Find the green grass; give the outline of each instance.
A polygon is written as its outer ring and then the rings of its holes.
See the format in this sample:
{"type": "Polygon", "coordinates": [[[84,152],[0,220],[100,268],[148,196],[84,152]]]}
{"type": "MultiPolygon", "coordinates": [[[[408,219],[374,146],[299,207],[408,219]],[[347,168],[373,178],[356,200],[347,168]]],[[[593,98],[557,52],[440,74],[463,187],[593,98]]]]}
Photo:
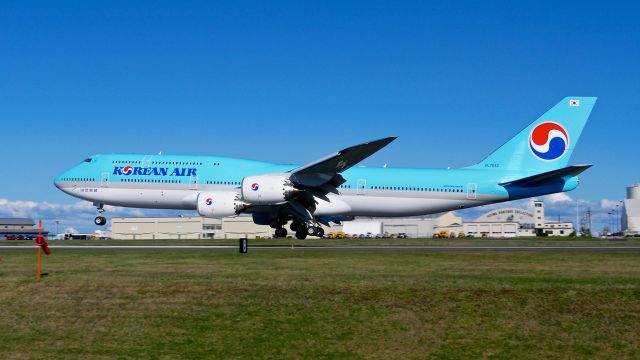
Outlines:
{"type": "Polygon", "coordinates": [[[0,252],[0,355],[3,359],[26,358],[291,358],[367,358],[382,359],[409,358],[453,359],[460,358],[530,359],[551,358],[640,358],[640,253],[532,252],[462,253],[260,251],[243,255],[232,252],[164,251],[86,251],[58,250],[46,260],[45,271],[51,273],[40,283],[35,283],[35,251],[14,250],[0,252]]]}
{"type": "MultiPolygon", "coordinates": [[[[353,246],[364,245],[415,245],[438,246],[640,246],[640,238],[631,238],[611,240],[599,238],[570,238],[548,237],[544,238],[534,237],[511,239],[505,238],[501,239],[481,238],[441,239],[426,238],[418,239],[319,239],[310,238],[304,240],[290,239],[249,239],[250,245],[294,245],[299,246],[330,245],[349,245],[353,246]]],[[[156,240],[49,240],[49,244],[58,246],[71,245],[77,246],[86,245],[238,245],[238,239],[158,239],[156,240]]],[[[12,241],[0,240],[0,246],[32,245],[34,241],[12,241]]]]}

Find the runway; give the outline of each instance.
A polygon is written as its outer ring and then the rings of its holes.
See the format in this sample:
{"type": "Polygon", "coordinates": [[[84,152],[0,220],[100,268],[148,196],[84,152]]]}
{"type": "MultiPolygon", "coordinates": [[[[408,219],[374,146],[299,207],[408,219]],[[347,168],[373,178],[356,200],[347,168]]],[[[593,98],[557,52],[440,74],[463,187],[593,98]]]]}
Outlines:
{"type": "MultiPolygon", "coordinates": [[[[533,251],[566,251],[607,252],[611,251],[622,252],[640,252],[640,246],[431,246],[409,245],[396,245],[382,246],[378,245],[342,246],[320,246],[282,245],[278,246],[270,245],[249,245],[249,251],[402,251],[425,252],[460,252],[533,251]]],[[[162,251],[166,250],[197,251],[239,251],[238,246],[224,245],[159,245],[155,246],[125,245],[88,245],[84,246],[80,245],[49,245],[53,251],[64,250],[127,250],[144,251],[155,250],[162,251]]],[[[22,250],[37,249],[37,245],[18,245],[14,246],[0,246],[0,250],[22,250]]]]}

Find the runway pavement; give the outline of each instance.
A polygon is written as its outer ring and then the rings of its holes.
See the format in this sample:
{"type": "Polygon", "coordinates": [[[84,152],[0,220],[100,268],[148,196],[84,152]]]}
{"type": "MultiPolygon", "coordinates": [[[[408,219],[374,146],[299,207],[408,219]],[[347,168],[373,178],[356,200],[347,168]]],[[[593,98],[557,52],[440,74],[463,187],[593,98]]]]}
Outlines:
{"type": "MultiPolygon", "coordinates": [[[[614,251],[619,252],[640,252],[640,246],[431,246],[409,245],[393,245],[383,246],[379,245],[337,246],[301,246],[283,245],[279,246],[267,245],[249,245],[249,251],[375,251],[408,251],[439,252],[471,252],[494,251],[579,251],[602,252],[614,251]]],[[[156,245],[150,246],[128,245],[120,245],[116,246],[110,245],[50,245],[51,250],[162,250],[216,251],[238,251],[238,246],[226,245],[156,245]]],[[[36,249],[37,245],[18,245],[14,246],[0,246],[0,250],[17,250],[36,249]]]]}

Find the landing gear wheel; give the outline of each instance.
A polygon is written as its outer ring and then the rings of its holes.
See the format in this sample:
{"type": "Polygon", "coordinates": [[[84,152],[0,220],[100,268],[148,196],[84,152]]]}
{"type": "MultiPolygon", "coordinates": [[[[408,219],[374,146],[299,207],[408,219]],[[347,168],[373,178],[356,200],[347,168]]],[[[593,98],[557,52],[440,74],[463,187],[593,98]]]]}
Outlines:
{"type": "Polygon", "coordinates": [[[101,216],[99,216],[94,219],[94,223],[99,226],[103,226],[105,225],[107,221],[105,217],[101,216]]]}
{"type": "Polygon", "coordinates": [[[300,224],[297,222],[293,221],[290,226],[290,229],[295,232],[296,231],[300,228],[300,224]]]}
{"type": "Polygon", "coordinates": [[[306,231],[309,236],[315,236],[317,231],[317,228],[312,226],[311,226],[306,229],[308,231],[306,231]]]}
{"type": "Polygon", "coordinates": [[[316,231],[316,236],[322,238],[324,235],[324,229],[322,227],[318,227],[316,231]]]}
{"type": "Polygon", "coordinates": [[[296,232],[296,238],[301,240],[306,238],[307,236],[307,229],[306,229],[302,227],[300,229],[299,227],[297,231],[296,232]]]}
{"type": "Polygon", "coordinates": [[[287,230],[285,228],[279,227],[281,228],[276,228],[275,233],[275,237],[278,238],[285,238],[287,234],[287,230]]]}

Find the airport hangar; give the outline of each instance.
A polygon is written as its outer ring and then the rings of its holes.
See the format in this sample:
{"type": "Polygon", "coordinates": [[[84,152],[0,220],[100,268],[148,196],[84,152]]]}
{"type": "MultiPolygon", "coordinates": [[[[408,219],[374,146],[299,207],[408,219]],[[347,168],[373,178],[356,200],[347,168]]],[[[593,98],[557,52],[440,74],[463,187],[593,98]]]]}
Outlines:
{"type": "MultiPolygon", "coordinates": [[[[505,237],[534,236],[538,233],[543,233],[549,236],[569,236],[574,230],[573,222],[552,221],[544,218],[544,202],[535,200],[533,213],[527,210],[518,208],[505,208],[489,211],[472,222],[463,222],[461,218],[450,212],[434,217],[384,218],[358,218],[352,222],[379,223],[380,234],[397,234],[404,233],[413,238],[427,238],[442,231],[459,235],[478,237],[505,237]]],[[[251,216],[238,216],[219,219],[196,217],[146,218],[113,218],[111,230],[113,239],[208,239],[272,237],[274,230],[268,226],[254,224],[251,216]]],[[[333,224],[329,227],[324,227],[326,234],[333,231],[343,231],[343,224],[333,224]]]]}
{"type": "Polygon", "coordinates": [[[456,223],[446,226],[439,226],[434,229],[435,233],[443,232],[452,233],[457,235],[461,233],[465,236],[482,237],[515,237],[543,235],[546,236],[570,236],[574,231],[574,224],[570,222],[549,220],[545,218],[545,211],[544,202],[540,201],[533,201],[533,206],[534,212],[519,208],[503,208],[490,211],[477,218],[475,221],[463,223],[456,223]]]}

